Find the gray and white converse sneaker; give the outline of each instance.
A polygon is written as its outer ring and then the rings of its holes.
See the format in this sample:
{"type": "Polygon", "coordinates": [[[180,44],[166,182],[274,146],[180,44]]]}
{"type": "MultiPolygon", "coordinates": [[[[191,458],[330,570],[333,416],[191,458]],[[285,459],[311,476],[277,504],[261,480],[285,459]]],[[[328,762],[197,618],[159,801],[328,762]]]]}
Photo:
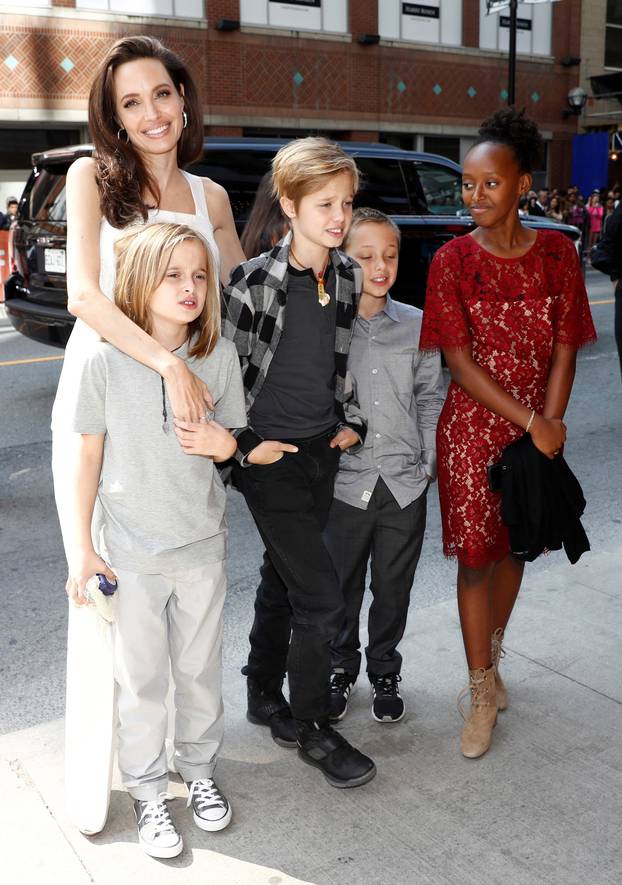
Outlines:
{"type": "Polygon", "coordinates": [[[232,810],[229,803],[212,779],[199,779],[186,784],[189,792],[187,806],[192,806],[194,823],[203,830],[214,832],[226,828],[232,819],[232,810]]]}
{"type": "Polygon", "coordinates": [[[139,843],[145,852],[149,855],[156,858],[172,858],[178,856],[183,849],[183,841],[172,820],[166,801],[172,797],[166,793],[160,793],[157,799],[149,801],[134,800],[134,810],[138,829],[139,843]]]}

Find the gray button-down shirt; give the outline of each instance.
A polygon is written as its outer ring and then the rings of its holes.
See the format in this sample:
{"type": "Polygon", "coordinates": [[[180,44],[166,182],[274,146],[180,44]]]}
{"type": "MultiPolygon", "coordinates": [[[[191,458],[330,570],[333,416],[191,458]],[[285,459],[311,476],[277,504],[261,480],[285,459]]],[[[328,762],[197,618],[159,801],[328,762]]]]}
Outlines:
{"type": "Polygon", "coordinates": [[[388,296],[385,308],[369,320],[357,316],[350,350],[346,386],[352,389],[353,397],[346,407],[346,415],[361,416],[368,421],[368,429],[365,444],[355,452],[342,455],[335,485],[335,498],[365,510],[380,475],[402,509],[421,495],[427,487],[428,478],[436,478],[436,454],[435,437],[437,421],[445,398],[445,390],[439,353],[418,350],[418,345],[423,313],[419,309],[393,300],[388,296]]]}

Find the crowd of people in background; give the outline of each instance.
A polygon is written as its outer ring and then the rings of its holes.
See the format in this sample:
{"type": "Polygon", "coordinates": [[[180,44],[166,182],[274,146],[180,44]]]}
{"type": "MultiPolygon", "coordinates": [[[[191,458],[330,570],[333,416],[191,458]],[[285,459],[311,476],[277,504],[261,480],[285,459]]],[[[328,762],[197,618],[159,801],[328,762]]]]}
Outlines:
{"type": "Polygon", "coordinates": [[[556,222],[571,224],[579,228],[582,233],[583,251],[588,252],[601,237],[611,216],[620,201],[621,186],[616,183],[605,195],[605,190],[595,190],[586,198],[575,184],[564,190],[543,188],[537,191],[532,190],[520,201],[519,214],[552,218],[556,222]]]}

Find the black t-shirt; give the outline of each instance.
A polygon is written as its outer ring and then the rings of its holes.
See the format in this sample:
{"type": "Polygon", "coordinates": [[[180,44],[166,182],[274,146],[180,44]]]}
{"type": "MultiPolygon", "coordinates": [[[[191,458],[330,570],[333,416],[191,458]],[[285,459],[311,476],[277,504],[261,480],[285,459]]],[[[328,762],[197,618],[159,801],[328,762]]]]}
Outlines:
{"type": "Polygon", "coordinates": [[[317,292],[317,283],[311,269],[299,270],[289,265],[285,314],[285,325],[262,387],[250,410],[249,421],[254,430],[266,439],[301,439],[318,435],[331,429],[337,421],[334,396],[335,384],[335,335],[336,327],[335,272],[329,263],[325,286],[331,300],[325,308],[319,304],[317,292]]]}

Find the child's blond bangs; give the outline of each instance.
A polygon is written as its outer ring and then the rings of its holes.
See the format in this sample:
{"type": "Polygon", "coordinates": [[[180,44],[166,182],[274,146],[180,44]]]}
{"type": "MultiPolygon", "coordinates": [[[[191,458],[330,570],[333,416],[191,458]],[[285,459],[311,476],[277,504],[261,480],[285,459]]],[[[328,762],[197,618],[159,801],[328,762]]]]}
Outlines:
{"type": "Polygon", "coordinates": [[[220,301],[218,278],[209,246],[200,234],[186,225],[167,223],[155,223],[144,225],[136,225],[126,230],[115,242],[116,266],[116,276],[114,296],[116,305],[135,323],[148,334],[153,333],[149,306],[151,295],[164,279],[174,248],[186,240],[195,240],[205,249],[207,280],[207,290],[205,304],[199,317],[189,323],[189,356],[203,358],[211,353],[220,335],[220,301]]]}
{"type": "Polygon", "coordinates": [[[288,197],[297,206],[302,198],[322,188],[331,177],[347,172],[352,178],[353,194],[359,189],[359,174],[355,161],[345,153],[339,145],[322,137],[307,137],[292,141],[282,147],[275,156],[272,162],[273,192],[277,198],[288,197]]]}

